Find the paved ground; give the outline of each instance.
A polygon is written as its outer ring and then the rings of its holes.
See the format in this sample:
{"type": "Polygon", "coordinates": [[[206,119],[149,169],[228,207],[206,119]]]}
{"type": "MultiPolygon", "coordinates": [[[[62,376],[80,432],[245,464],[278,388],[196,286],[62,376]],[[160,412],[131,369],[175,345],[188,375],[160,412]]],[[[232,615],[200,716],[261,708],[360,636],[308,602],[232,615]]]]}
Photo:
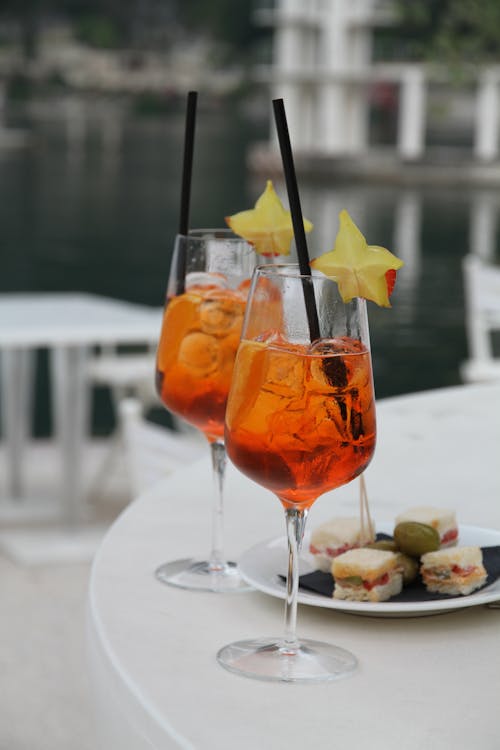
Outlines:
{"type": "MultiPolygon", "coordinates": [[[[96,750],[97,745],[94,733],[92,698],[86,670],[85,649],[85,607],[90,561],[29,566],[19,565],[0,553],[0,750],[96,750]]],[[[101,522],[108,523],[118,514],[127,501],[123,488],[115,482],[121,471],[111,467],[109,481],[97,488],[91,503],[92,514],[101,522]]],[[[50,449],[41,446],[30,457],[30,483],[47,490],[57,474],[50,449]]],[[[104,448],[100,448],[91,455],[90,478],[104,457],[104,448]]],[[[0,520],[0,529],[13,526],[0,520]]]]}
{"type": "Polygon", "coordinates": [[[93,729],[92,705],[85,663],[85,600],[90,564],[76,564],[23,568],[0,556],[0,750],[89,750],[96,747],[93,729]]]}

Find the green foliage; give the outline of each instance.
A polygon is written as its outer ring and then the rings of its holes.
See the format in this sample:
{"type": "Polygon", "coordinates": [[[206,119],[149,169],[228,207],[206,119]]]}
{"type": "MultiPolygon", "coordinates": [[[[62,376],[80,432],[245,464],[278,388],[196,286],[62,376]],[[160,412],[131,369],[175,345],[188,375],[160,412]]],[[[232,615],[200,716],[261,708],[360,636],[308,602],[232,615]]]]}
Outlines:
{"type": "Polygon", "coordinates": [[[13,101],[22,101],[27,100],[32,96],[34,87],[33,83],[29,77],[20,72],[19,72],[12,75],[7,82],[7,90],[6,92],[8,100],[13,101]]]}
{"type": "Polygon", "coordinates": [[[402,37],[406,40],[409,57],[443,63],[456,69],[479,64],[500,62],[500,0],[411,0],[394,0],[399,20],[402,37]]]}
{"type": "Polygon", "coordinates": [[[166,93],[160,94],[152,92],[142,92],[134,97],[133,102],[133,113],[142,116],[154,116],[172,112],[183,106],[184,102],[179,103],[176,96],[170,96],[166,93]]]}
{"type": "Polygon", "coordinates": [[[216,41],[221,42],[220,57],[230,59],[237,58],[241,60],[245,58],[254,43],[262,34],[262,30],[252,23],[252,13],[255,6],[253,0],[176,0],[176,15],[182,25],[195,31],[209,33],[216,41]]]}
{"type": "Polygon", "coordinates": [[[120,35],[116,24],[109,18],[98,15],[89,15],[81,18],[75,23],[75,36],[83,43],[95,48],[102,49],[115,49],[119,47],[121,42],[120,35]]]}
{"type": "Polygon", "coordinates": [[[252,18],[256,0],[0,0],[0,16],[6,13],[19,21],[23,31],[23,43],[26,59],[36,57],[36,45],[43,20],[53,15],[68,19],[73,26],[76,38],[86,45],[99,49],[112,49],[129,48],[142,39],[140,35],[156,16],[169,29],[169,19],[171,27],[189,31],[194,35],[205,35],[212,39],[212,61],[217,65],[251,62],[255,43],[270,32],[254,24],[252,18]]]}

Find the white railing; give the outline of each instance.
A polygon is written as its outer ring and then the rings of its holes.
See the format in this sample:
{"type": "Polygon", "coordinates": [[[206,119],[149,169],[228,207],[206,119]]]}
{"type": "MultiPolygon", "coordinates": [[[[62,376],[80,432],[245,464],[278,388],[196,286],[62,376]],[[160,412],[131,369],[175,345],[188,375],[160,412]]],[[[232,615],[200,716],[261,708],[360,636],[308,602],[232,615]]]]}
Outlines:
{"type": "MultiPolygon", "coordinates": [[[[289,122],[297,150],[328,154],[359,154],[368,149],[368,121],[369,111],[366,88],[375,83],[392,83],[399,86],[397,153],[405,161],[420,160],[426,152],[425,134],[427,127],[427,100],[429,87],[435,82],[447,86],[451,98],[454,90],[445,69],[409,63],[372,63],[371,58],[372,28],[380,22],[390,23],[391,17],[386,4],[370,0],[329,0],[325,4],[318,0],[280,0],[275,10],[256,12],[256,22],[275,27],[273,66],[256,70],[256,79],[270,83],[273,95],[286,97],[289,122]]],[[[500,66],[480,68],[475,79],[475,115],[472,153],[478,162],[490,162],[499,157],[500,110],[500,66]]]]}

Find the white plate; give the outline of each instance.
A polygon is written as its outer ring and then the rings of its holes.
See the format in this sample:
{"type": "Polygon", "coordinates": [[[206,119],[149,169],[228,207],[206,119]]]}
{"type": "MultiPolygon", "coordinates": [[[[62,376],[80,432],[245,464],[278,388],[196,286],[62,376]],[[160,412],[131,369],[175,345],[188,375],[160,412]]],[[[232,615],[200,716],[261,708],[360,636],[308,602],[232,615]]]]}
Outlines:
{"type": "MultiPolygon", "coordinates": [[[[485,588],[466,596],[423,602],[355,602],[338,600],[303,590],[299,590],[298,601],[304,604],[361,615],[389,617],[416,617],[485,604],[500,599],[500,578],[497,581],[485,588]]],[[[285,599],[285,585],[279,576],[286,574],[287,564],[287,546],[285,537],[279,537],[257,544],[243,554],[238,564],[242,575],[248,583],[258,590],[279,598],[285,599]]],[[[485,547],[500,545],[500,532],[472,526],[459,526],[459,544],[485,547]]],[[[305,551],[300,555],[300,575],[312,572],[315,568],[310,554],[305,551]]],[[[380,524],[377,530],[381,532],[392,533],[392,527],[388,524],[380,524]]],[[[306,533],[303,546],[304,550],[308,549],[309,538],[306,533]]]]}

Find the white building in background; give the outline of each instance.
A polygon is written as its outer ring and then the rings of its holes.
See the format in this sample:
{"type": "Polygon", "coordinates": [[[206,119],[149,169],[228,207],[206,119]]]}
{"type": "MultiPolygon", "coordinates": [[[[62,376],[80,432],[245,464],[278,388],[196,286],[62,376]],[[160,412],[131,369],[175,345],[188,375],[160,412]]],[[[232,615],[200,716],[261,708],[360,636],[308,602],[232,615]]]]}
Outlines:
{"type": "MultiPolygon", "coordinates": [[[[272,66],[258,70],[259,79],[270,83],[272,98],[284,98],[291,136],[297,153],[321,156],[354,156],[363,154],[369,148],[369,87],[375,84],[395,84],[399,87],[396,154],[404,161],[414,161],[423,157],[426,149],[427,98],[429,85],[436,80],[436,73],[419,64],[373,62],[372,45],[375,26],[394,24],[395,17],[389,0],[277,0],[274,10],[260,10],[255,13],[256,23],[274,27],[272,66]]],[[[473,154],[479,162],[493,161],[498,157],[500,104],[499,96],[500,68],[483,69],[477,79],[476,92],[473,154]]],[[[440,74],[440,84],[447,80],[440,74]]],[[[271,140],[275,146],[274,128],[271,140]]]]}

